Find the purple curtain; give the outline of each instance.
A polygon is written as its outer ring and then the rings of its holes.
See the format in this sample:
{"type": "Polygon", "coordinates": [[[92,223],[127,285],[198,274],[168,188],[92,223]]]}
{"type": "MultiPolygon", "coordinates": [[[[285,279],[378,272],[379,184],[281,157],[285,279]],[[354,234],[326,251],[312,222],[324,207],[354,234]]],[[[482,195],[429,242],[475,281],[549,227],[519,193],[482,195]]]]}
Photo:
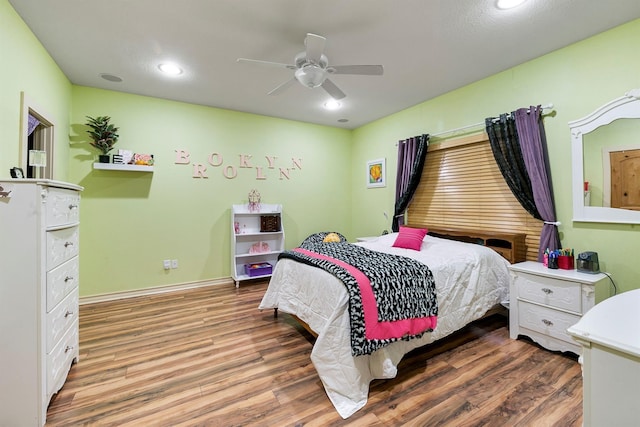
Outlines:
{"type": "Polygon", "coordinates": [[[513,115],[507,114],[502,114],[497,118],[490,118],[486,119],[486,129],[489,139],[493,155],[504,179],[514,196],[525,210],[533,217],[539,220],[543,220],[536,207],[533,195],[532,185],[527,172],[522,155],[516,124],[513,115]]]}
{"type": "Polygon", "coordinates": [[[427,154],[429,135],[425,134],[398,142],[398,155],[396,185],[396,199],[392,224],[392,230],[397,233],[399,226],[404,224],[404,214],[419,184],[427,154]]]}
{"type": "Polygon", "coordinates": [[[28,135],[32,135],[31,134],[35,129],[38,125],[40,123],[38,119],[33,116],[29,114],[28,117],[28,135]]]}
{"type": "Polygon", "coordinates": [[[556,249],[561,248],[557,225],[548,156],[546,138],[542,116],[541,106],[531,107],[529,109],[523,108],[517,110],[514,114],[523,158],[531,183],[535,205],[544,222],[541,234],[538,257],[541,262],[545,248],[556,249]]]}

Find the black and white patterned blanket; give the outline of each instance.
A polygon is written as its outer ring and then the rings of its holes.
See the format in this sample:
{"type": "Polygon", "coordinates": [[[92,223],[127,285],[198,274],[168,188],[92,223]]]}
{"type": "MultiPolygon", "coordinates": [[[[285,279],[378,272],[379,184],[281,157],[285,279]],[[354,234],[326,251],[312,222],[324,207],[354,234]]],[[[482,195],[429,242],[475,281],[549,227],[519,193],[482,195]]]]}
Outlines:
{"type": "MultiPolygon", "coordinates": [[[[347,243],[343,236],[337,233],[341,239],[341,243],[324,243],[323,239],[329,232],[324,232],[311,235],[301,243],[300,248],[320,255],[338,260],[356,268],[366,275],[370,282],[376,302],[379,322],[391,322],[409,319],[435,317],[438,311],[434,281],[432,273],[426,265],[410,258],[370,250],[360,246],[347,243]]],[[[422,331],[416,334],[382,339],[367,339],[362,297],[357,279],[345,268],[332,261],[294,250],[280,253],[280,258],[288,258],[320,268],[334,275],[344,283],[349,295],[349,308],[351,331],[351,351],[354,356],[368,354],[397,340],[417,338],[430,330],[422,331]]]]}

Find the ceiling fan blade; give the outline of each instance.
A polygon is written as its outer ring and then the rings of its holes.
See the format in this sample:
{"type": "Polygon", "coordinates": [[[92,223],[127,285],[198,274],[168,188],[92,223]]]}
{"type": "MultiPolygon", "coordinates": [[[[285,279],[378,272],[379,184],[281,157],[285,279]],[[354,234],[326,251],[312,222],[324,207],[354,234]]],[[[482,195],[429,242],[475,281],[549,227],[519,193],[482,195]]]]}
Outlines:
{"type": "Polygon", "coordinates": [[[295,77],[286,81],[275,88],[269,92],[268,91],[268,95],[277,95],[281,93],[296,82],[296,81],[295,77]]]}
{"type": "Polygon", "coordinates": [[[286,68],[291,70],[295,70],[296,66],[294,65],[274,62],[243,58],[238,58],[237,61],[238,62],[256,63],[258,64],[270,66],[274,66],[282,68],[286,68]]]}
{"type": "Polygon", "coordinates": [[[321,86],[331,97],[337,100],[343,99],[347,95],[339,89],[331,80],[327,79],[325,79],[321,86]]]}
{"type": "Polygon", "coordinates": [[[364,75],[383,75],[383,65],[339,65],[335,66],[331,66],[326,70],[334,74],[341,74],[364,75]]]}
{"type": "Polygon", "coordinates": [[[306,58],[312,61],[317,64],[319,63],[325,48],[326,38],[322,36],[317,35],[310,33],[308,33],[305,39],[306,58]]]}

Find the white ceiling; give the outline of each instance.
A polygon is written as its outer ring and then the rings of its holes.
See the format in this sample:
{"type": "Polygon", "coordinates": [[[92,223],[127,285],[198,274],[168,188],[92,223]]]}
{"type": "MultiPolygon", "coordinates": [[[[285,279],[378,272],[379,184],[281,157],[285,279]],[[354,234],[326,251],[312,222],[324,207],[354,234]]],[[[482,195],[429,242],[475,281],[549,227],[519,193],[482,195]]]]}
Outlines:
{"type": "Polygon", "coordinates": [[[493,0],[94,0],[8,0],[73,84],[112,90],[351,129],[419,103],[616,26],[640,17],[640,0],[529,0],[518,8],[506,11],[497,9],[493,0]],[[347,96],[340,111],[324,111],[321,104],[329,98],[322,88],[310,89],[296,83],[279,95],[266,95],[269,91],[292,77],[293,70],[236,62],[241,57],[292,64],[296,54],[304,50],[304,38],[308,32],[326,36],[325,52],[330,65],[379,64],[384,66],[384,76],[335,75],[330,78],[347,96]],[[168,77],[158,73],[157,66],[162,61],[176,61],[185,69],[179,77],[168,77]],[[113,82],[101,78],[102,73],[120,76],[123,82],[113,82]]]}

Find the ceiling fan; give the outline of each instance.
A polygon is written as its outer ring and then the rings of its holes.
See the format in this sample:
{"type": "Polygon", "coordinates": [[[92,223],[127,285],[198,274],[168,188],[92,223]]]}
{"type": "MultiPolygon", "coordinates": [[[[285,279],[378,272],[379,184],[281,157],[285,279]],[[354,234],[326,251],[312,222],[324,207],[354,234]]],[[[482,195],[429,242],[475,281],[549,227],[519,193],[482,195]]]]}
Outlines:
{"type": "Polygon", "coordinates": [[[295,71],[293,77],[270,91],[269,95],[279,94],[296,81],[309,88],[315,88],[320,86],[332,97],[338,101],[346,96],[328,77],[333,74],[370,75],[383,75],[383,65],[329,65],[327,56],[323,53],[327,38],[316,34],[308,33],[304,41],[305,51],[296,55],[294,61],[295,65],[243,58],[238,58],[237,62],[247,62],[286,68],[295,71]]]}

